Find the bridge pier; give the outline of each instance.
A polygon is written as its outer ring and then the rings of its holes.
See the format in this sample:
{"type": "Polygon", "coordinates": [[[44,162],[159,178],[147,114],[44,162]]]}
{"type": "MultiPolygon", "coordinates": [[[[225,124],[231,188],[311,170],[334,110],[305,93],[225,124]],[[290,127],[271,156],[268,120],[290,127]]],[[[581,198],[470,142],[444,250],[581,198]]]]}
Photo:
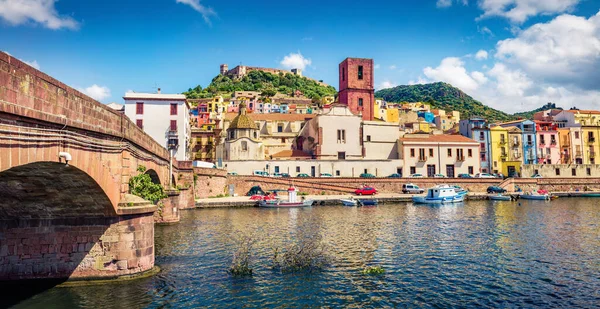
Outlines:
{"type": "Polygon", "coordinates": [[[78,279],[111,278],[139,273],[152,269],[154,265],[154,220],[152,214],[155,207],[150,207],[137,213],[110,217],[97,217],[42,219],[22,219],[0,220],[0,281],[11,280],[38,279],[78,279]]]}

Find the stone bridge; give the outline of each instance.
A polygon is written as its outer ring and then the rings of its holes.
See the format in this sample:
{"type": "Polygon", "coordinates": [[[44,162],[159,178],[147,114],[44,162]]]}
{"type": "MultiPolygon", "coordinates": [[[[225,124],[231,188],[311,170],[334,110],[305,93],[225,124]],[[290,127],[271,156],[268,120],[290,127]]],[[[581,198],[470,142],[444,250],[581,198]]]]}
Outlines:
{"type": "MultiPolygon", "coordinates": [[[[169,152],[140,129],[126,117],[70,87],[10,56],[0,52],[0,281],[24,279],[55,278],[103,278],[134,274],[149,270],[154,266],[154,221],[178,221],[179,190],[166,190],[169,197],[156,205],[130,195],[128,184],[130,178],[138,174],[138,167],[143,165],[153,181],[169,189],[169,180],[178,181],[193,179],[190,162],[174,162],[173,174],[169,173],[169,152]]],[[[193,203],[193,197],[185,199],[193,203]]]]}

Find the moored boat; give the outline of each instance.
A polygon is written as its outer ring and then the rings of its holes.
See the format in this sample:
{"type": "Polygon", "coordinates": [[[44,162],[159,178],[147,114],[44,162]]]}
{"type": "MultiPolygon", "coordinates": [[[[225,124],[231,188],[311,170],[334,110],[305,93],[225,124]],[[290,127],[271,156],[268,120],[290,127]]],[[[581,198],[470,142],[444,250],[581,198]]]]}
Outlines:
{"type": "Polygon", "coordinates": [[[343,206],[357,206],[358,202],[358,200],[353,199],[355,198],[352,198],[348,199],[340,199],[341,203],[342,201],[343,206]]]}
{"type": "Polygon", "coordinates": [[[284,201],[280,199],[268,200],[263,200],[259,201],[258,206],[268,208],[287,208],[304,207],[311,206],[315,201],[306,199],[308,200],[297,201],[297,191],[295,187],[291,186],[288,190],[288,201],[284,201]]]}
{"type": "Polygon", "coordinates": [[[378,204],[378,200],[374,199],[361,199],[363,200],[359,200],[358,203],[361,206],[377,206],[378,204]]]}
{"type": "Polygon", "coordinates": [[[413,203],[420,204],[441,204],[456,203],[463,202],[465,194],[458,194],[455,189],[456,188],[446,185],[439,185],[428,189],[426,196],[412,196],[413,203]]]}
{"type": "Polygon", "coordinates": [[[468,190],[466,190],[459,186],[456,185],[452,187],[454,188],[456,193],[460,195],[466,196],[468,194],[468,190]]]}
{"type": "Polygon", "coordinates": [[[583,197],[600,197],[600,192],[595,192],[597,193],[584,193],[577,195],[574,196],[583,197]]]}
{"type": "Polygon", "coordinates": [[[527,193],[526,194],[522,194],[518,197],[521,199],[530,200],[550,200],[550,196],[551,195],[547,194],[527,193]]]}
{"type": "Polygon", "coordinates": [[[497,194],[498,195],[493,195],[489,196],[489,199],[495,201],[511,201],[512,199],[512,197],[507,195],[497,194]]]}

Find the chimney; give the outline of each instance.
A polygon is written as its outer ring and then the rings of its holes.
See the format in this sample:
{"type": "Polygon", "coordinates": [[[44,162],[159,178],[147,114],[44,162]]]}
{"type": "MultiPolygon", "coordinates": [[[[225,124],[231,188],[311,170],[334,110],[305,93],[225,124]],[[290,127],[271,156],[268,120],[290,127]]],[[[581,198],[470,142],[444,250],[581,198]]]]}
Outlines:
{"type": "Polygon", "coordinates": [[[158,88],[157,91],[158,94],[162,93],[161,92],[161,88],[158,88]]]}

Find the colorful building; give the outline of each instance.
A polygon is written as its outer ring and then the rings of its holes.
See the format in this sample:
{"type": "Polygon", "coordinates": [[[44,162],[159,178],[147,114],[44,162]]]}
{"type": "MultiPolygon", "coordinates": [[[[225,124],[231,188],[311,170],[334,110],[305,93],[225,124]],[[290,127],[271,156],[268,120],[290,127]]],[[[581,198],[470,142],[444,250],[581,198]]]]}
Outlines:
{"type": "Polygon", "coordinates": [[[522,137],[522,145],[521,149],[523,154],[523,164],[537,164],[537,154],[536,131],[536,125],[534,121],[528,120],[518,120],[514,121],[502,123],[499,125],[506,128],[513,126],[517,127],[521,131],[522,137]]]}
{"type": "Polygon", "coordinates": [[[554,122],[558,125],[559,128],[579,128],[580,130],[571,131],[573,134],[573,138],[571,139],[573,152],[575,155],[576,162],[582,162],[582,164],[595,164],[598,160],[597,155],[600,151],[600,111],[586,110],[564,110],[556,115],[554,118],[554,122]]]}
{"type": "Polygon", "coordinates": [[[459,130],[460,134],[466,137],[473,139],[479,143],[480,162],[480,166],[479,171],[486,173],[491,172],[490,147],[490,134],[488,125],[486,120],[482,118],[478,117],[471,117],[473,118],[459,121],[459,130]]]}
{"type": "MultiPolygon", "coordinates": [[[[510,137],[509,128],[505,128],[500,126],[493,126],[489,129],[490,135],[490,151],[491,171],[492,173],[501,174],[511,177],[520,172],[521,168],[521,159],[518,153],[518,149],[514,149],[520,146],[518,136],[516,140],[514,135],[512,141],[510,137]]],[[[512,127],[511,131],[518,130],[518,128],[512,127]]]]}
{"type": "Polygon", "coordinates": [[[560,151],[558,131],[557,125],[551,122],[543,121],[535,121],[536,126],[537,142],[537,164],[558,164],[561,158],[560,151]]]}
{"type": "Polygon", "coordinates": [[[436,174],[441,174],[452,178],[464,173],[475,174],[480,165],[479,158],[479,144],[471,139],[460,135],[446,135],[424,134],[407,134],[399,139],[399,143],[400,159],[403,160],[403,164],[406,176],[417,173],[428,177],[432,177],[436,174]]]}

